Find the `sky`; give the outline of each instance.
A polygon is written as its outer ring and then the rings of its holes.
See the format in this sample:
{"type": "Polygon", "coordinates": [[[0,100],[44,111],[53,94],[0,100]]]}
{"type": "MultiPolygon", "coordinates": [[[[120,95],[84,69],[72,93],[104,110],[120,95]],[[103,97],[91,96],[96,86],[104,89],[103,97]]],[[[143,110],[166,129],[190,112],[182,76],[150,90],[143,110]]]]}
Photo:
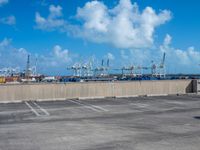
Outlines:
{"type": "Polygon", "coordinates": [[[24,71],[26,65],[27,55],[31,54],[31,66],[37,65],[37,71],[42,74],[55,75],[64,75],[69,74],[67,68],[78,62],[83,64],[92,61],[96,65],[100,65],[102,59],[110,59],[111,67],[115,69],[125,66],[151,66],[152,59],[158,66],[161,62],[163,53],[166,52],[166,60],[165,64],[167,73],[200,73],[200,18],[200,0],[156,0],[103,0],[99,1],[95,0],[40,0],[0,0],[0,68],[8,67],[19,68],[24,71]]]}

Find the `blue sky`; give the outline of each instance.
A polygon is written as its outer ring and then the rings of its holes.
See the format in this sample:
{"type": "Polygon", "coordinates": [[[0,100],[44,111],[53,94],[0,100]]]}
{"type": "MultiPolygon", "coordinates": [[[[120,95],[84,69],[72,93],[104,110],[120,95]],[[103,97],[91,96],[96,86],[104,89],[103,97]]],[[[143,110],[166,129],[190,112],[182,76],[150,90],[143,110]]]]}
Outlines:
{"type": "Polygon", "coordinates": [[[63,75],[67,73],[66,67],[72,65],[78,61],[85,63],[92,58],[97,65],[103,57],[111,59],[111,64],[113,68],[119,68],[126,65],[135,65],[150,66],[151,59],[159,64],[164,51],[167,54],[166,65],[168,73],[200,73],[200,67],[197,65],[200,64],[200,28],[200,11],[199,7],[200,3],[198,0],[184,0],[180,1],[168,0],[157,1],[153,0],[104,0],[100,1],[76,0],[70,0],[62,1],[56,0],[52,1],[48,0],[0,0],[0,68],[7,67],[20,67],[22,71],[25,66],[27,53],[31,53],[32,65],[34,65],[35,59],[38,58],[38,71],[47,74],[63,75]]]}

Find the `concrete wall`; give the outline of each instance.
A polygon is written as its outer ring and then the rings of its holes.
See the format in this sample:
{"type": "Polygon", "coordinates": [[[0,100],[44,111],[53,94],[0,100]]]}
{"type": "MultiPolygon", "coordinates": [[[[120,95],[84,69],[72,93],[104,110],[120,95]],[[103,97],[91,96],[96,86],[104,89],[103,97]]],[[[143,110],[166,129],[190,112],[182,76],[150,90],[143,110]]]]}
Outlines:
{"type": "Polygon", "coordinates": [[[115,97],[113,96],[120,97],[128,96],[145,95],[156,95],[171,94],[175,94],[180,93],[178,94],[193,93],[193,87],[192,80],[161,80],[159,81],[146,81],[116,82],[101,82],[77,83],[55,84],[31,84],[9,85],[0,85],[0,101],[4,101],[27,100],[52,100],[63,99],[80,98],[84,98],[91,97],[89,98],[106,97],[115,97]]]}
{"type": "Polygon", "coordinates": [[[193,83],[193,92],[199,94],[200,94],[200,80],[194,80],[193,83]]]}

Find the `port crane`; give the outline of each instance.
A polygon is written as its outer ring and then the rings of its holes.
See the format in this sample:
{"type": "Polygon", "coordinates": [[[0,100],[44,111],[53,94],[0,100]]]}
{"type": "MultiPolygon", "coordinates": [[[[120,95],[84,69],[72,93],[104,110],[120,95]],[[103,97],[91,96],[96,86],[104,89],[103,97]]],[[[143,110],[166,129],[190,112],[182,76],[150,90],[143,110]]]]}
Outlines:
{"type": "Polygon", "coordinates": [[[152,59],[151,64],[151,68],[150,66],[151,70],[151,74],[153,78],[155,76],[156,78],[157,74],[157,66],[152,59]]]}
{"type": "Polygon", "coordinates": [[[156,65],[152,59],[151,64],[152,64],[150,68],[151,69],[151,73],[152,77],[164,77],[164,79],[166,75],[165,70],[165,64],[166,54],[164,51],[163,56],[161,62],[159,65],[156,65]]]}
{"type": "Polygon", "coordinates": [[[159,75],[160,77],[164,77],[165,79],[166,75],[165,65],[166,53],[164,52],[162,60],[160,65],[159,66],[159,75]]]}
{"type": "Polygon", "coordinates": [[[76,63],[71,67],[66,68],[69,70],[73,70],[73,76],[75,76],[80,77],[82,74],[81,70],[82,70],[81,64],[80,63],[76,63]]]}
{"type": "Polygon", "coordinates": [[[121,68],[122,74],[122,76],[131,75],[131,76],[135,76],[134,69],[135,71],[135,66],[131,65],[133,66],[126,67],[128,66],[125,66],[121,68]],[[128,72],[128,73],[127,74],[127,72],[128,72]]]}
{"type": "Polygon", "coordinates": [[[78,77],[82,77],[80,76],[84,77],[99,76],[104,76],[108,75],[108,73],[110,66],[110,61],[108,58],[105,66],[104,64],[104,60],[102,60],[101,65],[100,67],[97,67],[93,69],[93,66],[92,61],[90,61],[86,63],[80,64],[82,63],[76,63],[71,67],[67,67],[67,70],[73,70],[73,75],[78,77]]]}
{"type": "Polygon", "coordinates": [[[8,76],[17,75],[21,72],[20,71],[19,67],[14,68],[8,67],[6,68],[4,68],[0,69],[0,76],[5,76],[3,77],[8,76]]]}
{"type": "Polygon", "coordinates": [[[93,76],[92,66],[92,62],[90,61],[86,63],[84,63],[81,67],[82,71],[82,75],[85,77],[89,77],[93,76]]]}
{"type": "Polygon", "coordinates": [[[95,76],[104,76],[108,75],[108,71],[110,67],[110,61],[108,58],[105,66],[104,64],[104,60],[102,58],[101,65],[101,66],[94,69],[94,72],[95,76]]]}
{"type": "MultiPolygon", "coordinates": [[[[73,75],[79,77],[102,77],[107,76],[109,75],[110,65],[110,61],[111,60],[107,59],[106,64],[104,59],[101,60],[101,65],[94,68],[92,61],[91,61],[84,63],[76,63],[71,67],[66,68],[69,70],[73,70],[73,75]]],[[[160,63],[158,64],[154,63],[154,61],[151,61],[151,66],[149,67],[145,67],[141,65],[135,65],[125,66],[121,68],[112,70],[121,70],[122,76],[124,77],[128,76],[135,77],[142,77],[143,75],[143,71],[146,70],[151,70],[151,73],[150,73],[152,77],[156,77],[165,78],[165,65],[166,53],[164,52],[160,63]]]]}
{"type": "Polygon", "coordinates": [[[135,76],[133,77],[138,76],[142,76],[142,70],[147,70],[148,68],[149,67],[144,67],[139,65],[137,66],[132,65],[132,66],[127,67],[125,66],[120,69],[114,69],[117,70],[121,70],[122,76],[130,75],[131,76],[135,76]]]}

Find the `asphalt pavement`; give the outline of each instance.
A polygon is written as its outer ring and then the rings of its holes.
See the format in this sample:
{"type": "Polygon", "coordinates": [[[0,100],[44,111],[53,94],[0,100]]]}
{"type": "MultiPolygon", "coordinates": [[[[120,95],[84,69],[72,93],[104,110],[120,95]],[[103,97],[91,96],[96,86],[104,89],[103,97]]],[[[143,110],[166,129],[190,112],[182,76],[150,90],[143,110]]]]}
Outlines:
{"type": "Polygon", "coordinates": [[[142,97],[128,98],[113,98],[86,100],[79,100],[75,99],[62,101],[48,101],[42,102],[34,101],[30,101],[18,103],[0,103],[0,150],[200,150],[200,95],[181,95],[177,96],[173,96],[142,97]]]}

